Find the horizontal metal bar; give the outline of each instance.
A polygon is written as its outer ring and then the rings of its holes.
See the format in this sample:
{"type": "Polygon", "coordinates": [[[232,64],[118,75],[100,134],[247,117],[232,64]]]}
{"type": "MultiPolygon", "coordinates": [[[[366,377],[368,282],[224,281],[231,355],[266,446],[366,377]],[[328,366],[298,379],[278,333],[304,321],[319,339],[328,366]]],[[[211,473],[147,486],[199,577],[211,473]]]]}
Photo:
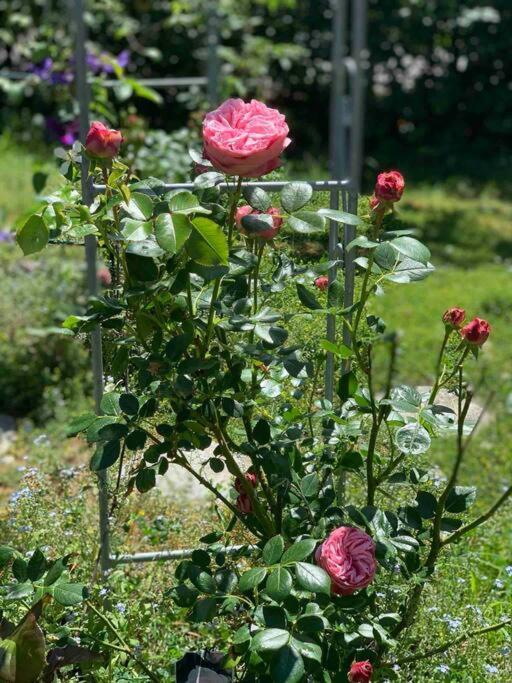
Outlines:
{"type": "MultiPolygon", "coordinates": [[[[120,564],[135,563],[140,563],[158,561],[180,560],[190,558],[197,548],[186,548],[184,549],[128,554],[114,556],[110,556],[109,561],[112,566],[120,564]]],[[[232,545],[219,547],[218,551],[228,555],[233,555],[245,548],[251,553],[258,547],[254,545],[232,545]]]]}
{"type": "MultiPolygon", "coordinates": [[[[350,190],[352,186],[352,180],[349,178],[335,180],[297,181],[293,182],[306,182],[312,187],[314,191],[328,191],[334,189],[346,189],[350,190]]],[[[290,181],[251,181],[242,183],[242,187],[257,187],[274,191],[282,190],[290,181]]],[[[185,190],[195,190],[197,188],[193,182],[185,183],[165,183],[158,187],[152,189],[162,190],[167,191],[176,189],[185,190]]],[[[105,184],[93,184],[93,193],[98,194],[105,192],[105,184]]],[[[223,190],[232,189],[233,184],[222,182],[215,186],[223,190]]]]}
{"type": "MultiPolygon", "coordinates": [[[[148,78],[136,79],[137,83],[141,85],[155,88],[178,87],[184,87],[196,85],[200,86],[204,86],[208,84],[208,78],[199,76],[198,77],[154,78],[148,78]]],[[[123,82],[121,81],[123,80],[111,79],[100,81],[102,85],[109,87],[113,87],[123,82]]]]}

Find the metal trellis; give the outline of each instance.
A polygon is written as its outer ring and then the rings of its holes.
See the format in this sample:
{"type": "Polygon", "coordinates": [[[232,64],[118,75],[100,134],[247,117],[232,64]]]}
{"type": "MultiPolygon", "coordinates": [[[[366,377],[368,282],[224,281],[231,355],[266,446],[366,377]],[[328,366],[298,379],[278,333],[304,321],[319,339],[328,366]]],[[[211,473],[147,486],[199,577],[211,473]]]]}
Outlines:
{"type": "MultiPolygon", "coordinates": [[[[356,214],[362,166],[362,136],[363,132],[365,35],[367,15],[367,0],[332,0],[332,76],[330,126],[330,180],[308,181],[315,192],[329,192],[331,209],[341,206],[345,210],[356,214]]],[[[117,555],[111,555],[110,545],[108,479],[107,470],[99,473],[100,562],[103,573],[118,564],[182,559],[190,556],[194,549],[186,549],[117,555]]],[[[89,109],[90,101],[85,44],[87,39],[84,17],[84,0],[74,0],[73,7],[76,41],[75,51],[77,96],[80,112],[80,140],[84,143],[89,125],[89,109]]],[[[213,104],[217,104],[219,87],[218,20],[215,1],[210,1],[207,8],[208,58],[206,78],[182,79],[153,79],[141,82],[157,86],[196,84],[207,85],[209,101],[213,104]]],[[[352,254],[345,247],[355,236],[355,227],[345,224],[340,244],[338,224],[331,221],[329,227],[329,261],[333,263],[343,261],[345,306],[352,305],[354,294],[354,266],[352,254]]],[[[98,411],[103,391],[103,377],[101,332],[98,326],[91,334],[92,362],[95,404],[98,411]]],[[[97,289],[96,266],[96,238],[89,235],[86,239],[87,278],[89,293],[94,296],[97,289]]],[[[82,179],[83,204],[91,205],[95,195],[104,190],[104,185],[93,185],[87,175],[88,165],[84,156],[82,179]]],[[[334,395],[334,356],[328,353],[325,378],[325,396],[331,401],[334,395]]],[[[242,186],[255,186],[275,191],[280,190],[286,183],[271,181],[244,182],[242,186]]],[[[326,336],[331,341],[335,341],[335,317],[328,314],[326,336]]],[[[167,183],[161,189],[194,189],[193,183],[167,183]]],[[[337,267],[333,264],[328,273],[330,283],[337,278],[337,267]]],[[[237,553],[242,546],[228,546],[224,549],[227,554],[237,553]]],[[[345,344],[350,344],[350,331],[346,327],[343,331],[345,344]]]]}

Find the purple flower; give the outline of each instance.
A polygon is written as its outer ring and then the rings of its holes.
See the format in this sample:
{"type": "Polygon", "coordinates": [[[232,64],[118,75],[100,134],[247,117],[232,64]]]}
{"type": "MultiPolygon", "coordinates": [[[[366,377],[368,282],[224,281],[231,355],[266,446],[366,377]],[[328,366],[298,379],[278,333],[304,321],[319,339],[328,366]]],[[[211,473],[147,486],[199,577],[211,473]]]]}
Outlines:
{"type": "MultiPolygon", "coordinates": [[[[92,72],[97,75],[114,73],[114,67],[112,63],[112,56],[105,52],[101,52],[99,55],[89,52],[86,57],[87,65],[92,72]]],[[[130,58],[130,52],[128,49],[121,51],[115,60],[120,68],[124,69],[129,64],[130,58]]]]}
{"type": "Polygon", "coordinates": [[[117,58],[117,62],[119,66],[119,67],[124,68],[123,69],[127,67],[130,61],[130,52],[127,48],[118,54],[117,58]]]}
{"type": "Polygon", "coordinates": [[[12,242],[14,238],[13,233],[7,230],[0,230],[0,242],[12,242]]]}
{"type": "Polygon", "coordinates": [[[38,77],[42,80],[46,81],[50,80],[52,73],[54,62],[49,56],[40,63],[36,65],[29,66],[29,71],[38,77]]]}
{"type": "Polygon", "coordinates": [[[62,144],[70,146],[79,138],[79,122],[77,118],[70,121],[64,122],[59,121],[57,118],[49,116],[50,117],[46,117],[46,126],[47,130],[53,138],[58,139],[62,144]]]}

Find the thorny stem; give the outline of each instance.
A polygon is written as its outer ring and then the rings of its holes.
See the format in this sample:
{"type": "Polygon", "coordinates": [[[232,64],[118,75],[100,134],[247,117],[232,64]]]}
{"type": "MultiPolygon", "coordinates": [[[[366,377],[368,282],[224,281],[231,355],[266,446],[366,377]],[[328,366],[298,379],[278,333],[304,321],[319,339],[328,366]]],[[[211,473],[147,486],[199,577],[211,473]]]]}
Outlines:
{"type": "Polygon", "coordinates": [[[322,365],[319,358],[314,372],[313,383],[308,403],[307,411],[309,415],[308,418],[311,436],[314,437],[314,431],[311,412],[317,388],[319,373],[322,365]]]}

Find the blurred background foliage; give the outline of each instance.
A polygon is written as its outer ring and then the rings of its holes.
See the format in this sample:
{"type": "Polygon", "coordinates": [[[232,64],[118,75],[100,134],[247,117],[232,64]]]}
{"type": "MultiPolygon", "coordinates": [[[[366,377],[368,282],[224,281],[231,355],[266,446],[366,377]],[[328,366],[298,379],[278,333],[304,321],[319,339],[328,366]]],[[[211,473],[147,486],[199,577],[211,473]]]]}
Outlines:
{"type": "MultiPolygon", "coordinates": [[[[512,124],[512,82],[507,63],[512,25],[512,4],[504,0],[369,0],[368,46],[369,56],[366,140],[366,177],[371,177],[376,169],[400,164],[401,169],[417,180],[463,175],[478,181],[506,181],[511,158],[512,124]]],[[[299,166],[311,167],[311,160],[325,159],[327,153],[332,8],[329,0],[219,0],[215,3],[219,17],[223,95],[256,96],[283,109],[289,117],[295,140],[289,153],[299,166]]],[[[11,82],[0,79],[0,126],[16,130],[25,140],[33,139],[34,126],[40,128],[42,141],[64,136],[58,126],[71,126],[76,114],[69,74],[73,67],[71,26],[65,14],[66,0],[0,0],[0,71],[38,73],[41,79],[37,86],[32,79],[11,82]],[[43,73],[47,59],[52,60],[52,74],[43,73]]],[[[118,59],[127,77],[191,76],[204,74],[207,6],[206,0],[89,0],[87,15],[91,41],[88,48],[94,73],[112,78],[112,62],[118,59]]],[[[129,127],[135,110],[147,127],[171,133],[184,126],[196,131],[200,117],[193,115],[205,106],[203,87],[162,91],[162,102],[139,97],[130,83],[124,82],[111,91],[95,87],[95,115],[129,127]]]]}

